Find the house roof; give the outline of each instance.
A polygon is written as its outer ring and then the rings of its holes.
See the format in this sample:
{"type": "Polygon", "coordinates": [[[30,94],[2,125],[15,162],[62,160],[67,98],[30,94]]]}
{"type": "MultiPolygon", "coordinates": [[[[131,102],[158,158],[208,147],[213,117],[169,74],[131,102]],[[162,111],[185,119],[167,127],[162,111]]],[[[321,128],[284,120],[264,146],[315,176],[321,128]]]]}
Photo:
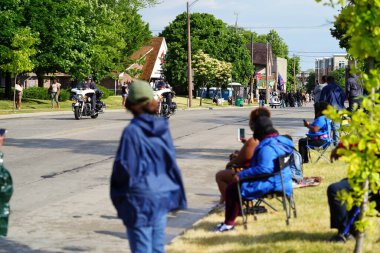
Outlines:
{"type": "MultiPolygon", "coordinates": [[[[149,81],[155,66],[156,61],[159,56],[158,54],[164,39],[163,37],[153,37],[146,45],[142,47],[137,51],[132,54],[130,58],[135,61],[140,59],[145,56],[145,62],[142,68],[143,74],[139,77],[142,81],[143,80],[149,81]]],[[[128,68],[138,68],[142,66],[134,66],[137,64],[133,64],[135,65],[128,68]]]]}
{"type": "Polygon", "coordinates": [[[267,44],[265,43],[248,43],[246,46],[250,53],[251,56],[252,54],[252,49],[253,51],[252,63],[255,65],[262,65],[266,66],[267,64],[267,57],[268,55],[268,60],[269,62],[272,61],[272,48],[271,44],[268,44],[268,54],[267,51],[267,44]]]}

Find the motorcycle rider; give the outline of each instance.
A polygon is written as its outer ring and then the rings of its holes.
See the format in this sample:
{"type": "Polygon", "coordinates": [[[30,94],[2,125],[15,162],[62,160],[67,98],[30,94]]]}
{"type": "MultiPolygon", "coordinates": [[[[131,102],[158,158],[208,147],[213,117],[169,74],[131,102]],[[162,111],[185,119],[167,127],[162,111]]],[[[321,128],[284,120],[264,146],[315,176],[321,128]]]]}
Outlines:
{"type": "Polygon", "coordinates": [[[93,81],[91,76],[88,76],[85,80],[84,85],[83,83],[83,88],[86,89],[90,89],[94,90],[94,93],[89,93],[87,96],[91,98],[91,115],[93,115],[95,114],[96,98],[96,94],[97,88],[95,82],[93,81]]]}

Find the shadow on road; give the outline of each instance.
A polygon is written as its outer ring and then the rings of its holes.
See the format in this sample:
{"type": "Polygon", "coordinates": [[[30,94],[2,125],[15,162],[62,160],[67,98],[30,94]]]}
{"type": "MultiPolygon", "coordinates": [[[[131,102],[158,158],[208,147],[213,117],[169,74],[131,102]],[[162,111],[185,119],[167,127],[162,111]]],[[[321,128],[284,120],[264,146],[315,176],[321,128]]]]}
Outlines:
{"type": "Polygon", "coordinates": [[[29,247],[29,246],[10,240],[4,238],[0,238],[0,253],[8,253],[12,252],[23,253],[58,253],[61,251],[54,251],[38,250],[34,250],[29,247]]]}
{"type": "Polygon", "coordinates": [[[47,149],[51,150],[58,149],[66,149],[73,153],[82,154],[80,153],[86,154],[105,155],[110,156],[115,155],[117,148],[119,143],[117,141],[95,140],[85,140],[65,139],[61,138],[47,139],[23,139],[7,138],[7,146],[20,147],[18,148],[43,149],[47,149]]]}
{"type": "Polygon", "coordinates": [[[176,152],[178,160],[179,159],[208,159],[212,160],[213,159],[226,161],[228,159],[228,155],[234,150],[228,149],[204,149],[200,148],[190,149],[186,149],[176,148],[176,152]]]}

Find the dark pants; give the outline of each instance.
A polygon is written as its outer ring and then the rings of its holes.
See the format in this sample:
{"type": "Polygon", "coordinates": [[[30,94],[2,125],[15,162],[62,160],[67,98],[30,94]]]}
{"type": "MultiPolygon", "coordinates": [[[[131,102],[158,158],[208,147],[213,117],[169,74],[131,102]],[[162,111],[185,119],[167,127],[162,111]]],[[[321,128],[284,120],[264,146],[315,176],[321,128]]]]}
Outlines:
{"type": "Polygon", "coordinates": [[[352,97],[348,99],[349,105],[350,106],[346,109],[351,112],[352,112],[354,108],[354,105],[357,104],[358,104],[358,108],[360,108],[361,102],[362,102],[360,98],[352,97]]]}
{"type": "Polygon", "coordinates": [[[314,140],[305,138],[301,138],[299,141],[299,153],[301,154],[303,161],[303,163],[308,163],[309,161],[308,153],[307,150],[306,145],[308,144],[314,146],[320,146],[322,145],[327,141],[319,139],[314,140]]]}
{"type": "Polygon", "coordinates": [[[225,196],[226,194],[225,205],[225,222],[223,222],[227,225],[234,225],[236,218],[239,215],[240,209],[239,197],[238,192],[237,183],[234,183],[229,185],[226,189],[225,196]]]}
{"type": "Polygon", "coordinates": [[[338,229],[338,233],[342,233],[346,226],[348,225],[350,214],[347,210],[346,205],[341,203],[341,202],[342,201],[337,199],[337,195],[339,191],[344,190],[349,191],[350,187],[347,179],[344,179],[340,181],[332,184],[328,186],[327,192],[328,200],[330,211],[330,227],[338,229]]]}

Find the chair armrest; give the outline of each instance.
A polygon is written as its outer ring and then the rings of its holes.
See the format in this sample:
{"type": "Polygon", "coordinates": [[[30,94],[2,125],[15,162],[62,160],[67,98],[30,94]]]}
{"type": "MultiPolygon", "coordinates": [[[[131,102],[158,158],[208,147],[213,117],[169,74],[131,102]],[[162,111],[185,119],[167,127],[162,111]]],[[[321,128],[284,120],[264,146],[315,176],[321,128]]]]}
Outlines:
{"type": "Polygon", "coordinates": [[[322,135],[320,134],[315,134],[307,133],[306,136],[309,137],[318,137],[322,135]]]}
{"type": "Polygon", "coordinates": [[[248,182],[252,182],[257,181],[268,178],[272,177],[280,173],[278,172],[276,173],[272,173],[262,174],[250,177],[243,178],[239,180],[239,183],[248,182]]]}

